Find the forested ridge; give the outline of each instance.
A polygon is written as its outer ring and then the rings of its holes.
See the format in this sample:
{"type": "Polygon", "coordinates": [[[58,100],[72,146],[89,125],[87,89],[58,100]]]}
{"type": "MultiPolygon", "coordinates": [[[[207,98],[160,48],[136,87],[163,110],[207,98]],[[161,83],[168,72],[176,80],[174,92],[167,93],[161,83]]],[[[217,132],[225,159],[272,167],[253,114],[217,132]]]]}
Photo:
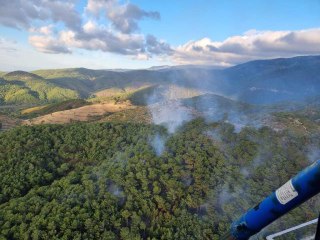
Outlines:
{"type": "Polygon", "coordinates": [[[132,90],[143,89],[142,95],[149,91],[151,86],[161,85],[166,86],[174,85],[181,88],[216,93],[227,97],[238,96],[237,100],[245,103],[263,105],[277,103],[283,101],[303,101],[310,97],[317,97],[320,89],[320,76],[319,72],[320,56],[301,56],[297,57],[253,61],[222,69],[200,66],[183,66],[148,69],[126,70],[121,71],[113,70],[95,70],[83,68],[38,70],[31,72],[17,71],[6,73],[0,73],[0,104],[40,104],[57,102],[77,98],[87,98],[109,90],[120,97],[130,97],[134,102],[141,103],[141,96],[137,95],[127,96],[127,91],[132,94],[132,90]]]}
{"type": "MultiPolygon", "coordinates": [[[[232,125],[224,123],[215,123],[207,124],[203,119],[195,119],[181,128],[173,135],[169,135],[164,128],[150,125],[127,123],[78,123],[63,125],[43,125],[28,127],[18,127],[0,134],[0,239],[218,239],[221,234],[227,230],[230,222],[288,180],[292,176],[310,163],[307,159],[305,146],[310,145],[319,146],[318,136],[300,136],[287,132],[275,132],[266,127],[259,129],[245,128],[239,133],[235,133],[232,125]],[[164,152],[158,157],[150,142],[155,134],[167,139],[164,152]]],[[[304,221],[316,215],[315,209],[319,209],[319,202],[313,200],[308,202],[285,217],[285,221],[279,221],[271,227],[270,231],[286,226],[304,221]]]]}

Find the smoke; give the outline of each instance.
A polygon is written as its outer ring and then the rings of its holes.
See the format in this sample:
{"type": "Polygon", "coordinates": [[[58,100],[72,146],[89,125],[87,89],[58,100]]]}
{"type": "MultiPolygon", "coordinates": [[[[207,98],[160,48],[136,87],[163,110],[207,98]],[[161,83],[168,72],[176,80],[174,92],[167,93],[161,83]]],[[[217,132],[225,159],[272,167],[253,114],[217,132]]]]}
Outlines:
{"type": "Polygon", "coordinates": [[[191,120],[192,116],[188,109],[182,106],[179,100],[172,100],[170,101],[166,101],[150,105],[149,109],[151,113],[153,123],[157,125],[161,125],[167,128],[168,132],[171,134],[175,133],[176,130],[184,123],[191,120]]]}
{"type": "Polygon", "coordinates": [[[161,156],[165,149],[165,144],[166,140],[165,137],[162,136],[158,134],[156,134],[152,139],[150,142],[151,145],[155,151],[156,155],[157,156],[161,156]]]}
{"type": "Polygon", "coordinates": [[[110,185],[108,187],[108,192],[109,192],[113,195],[117,197],[122,197],[124,196],[124,192],[123,192],[122,188],[121,188],[114,183],[110,183],[110,185]]]}
{"type": "Polygon", "coordinates": [[[244,167],[240,169],[240,173],[245,177],[248,178],[249,177],[251,173],[248,168],[244,167]]]}
{"type": "Polygon", "coordinates": [[[320,159],[320,148],[313,145],[311,146],[309,146],[307,150],[307,159],[312,163],[320,159]]]}
{"type": "Polygon", "coordinates": [[[221,135],[218,129],[216,128],[212,130],[210,130],[205,132],[205,135],[212,139],[215,142],[221,142],[222,140],[221,135]]]}
{"type": "Polygon", "coordinates": [[[227,95],[225,89],[234,87],[222,81],[214,70],[202,69],[195,69],[191,67],[190,68],[175,72],[170,73],[167,84],[156,87],[146,100],[146,104],[151,114],[153,124],[165,126],[170,134],[174,134],[178,128],[186,122],[191,120],[196,116],[202,116],[208,122],[225,122],[234,125],[234,130],[237,134],[245,127],[250,127],[259,128],[264,125],[262,119],[263,115],[259,108],[237,101],[236,95],[227,95]]]}
{"type": "Polygon", "coordinates": [[[183,184],[184,184],[185,187],[187,187],[191,185],[194,181],[193,177],[189,174],[187,175],[186,175],[181,179],[183,184]]]}
{"type": "Polygon", "coordinates": [[[231,191],[227,188],[229,187],[224,187],[222,191],[219,195],[219,199],[218,201],[220,206],[222,206],[226,204],[227,203],[231,202],[231,201],[234,197],[234,193],[230,192],[231,191]]]}
{"type": "MultiPolygon", "coordinates": [[[[253,159],[252,164],[251,164],[253,168],[254,168],[258,167],[264,163],[266,158],[264,157],[262,151],[263,153],[263,149],[260,147],[258,151],[258,155],[253,159]]],[[[272,156],[270,156],[269,158],[270,160],[272,156]]]]}
{"type": "MultiPolygon", "coordinates": [[[[272,106],[267,107],[259,105],[259,107],[237,101],[238,99],[222,93],[215,85],[217,83],[216,78],[204,83],[201,81],[202,77],[195,72],[187,71],[185,79],[192,79],[196,89],[200,89],[199,94],[191,97],[181,98],[178,93],[167,88],[160,94],[162,98],[159,98],[159,92],[150,96],[148,107],[151,113],[153,124],[165,126],[169,134],[174,134],[181,125],[188,121],[192,120],[195,114],[204,118],[207,123],[220,122],[219,126],[224,125],[232,124],[234,128],[230,126],[231,138],[232,143],[224,141],[225,135],[218,127],[203,133],[213,139],[213,143],[218,146],[224,155],[228,157],[230,162],[234,160],[232,153],[234,149],[232,149],[238,142],[240,138],[247,137],[248,133],[244,128],[248,127],[256,129],[270,125],[272,113],[277,111],[279,112],[289,110],[282,107],[276,108],[272,106]]],[[[209,204],[214,205],[214,209],[221,208],[221,212],[231,219],[240,214],[254,204],[256,204],[258,198],[252,194],[252,188],[260,188],[251,182],[250,178],[254,178],[256,182],[261,180],[257,174],[260,167],[265,166],[269,169],[268,160],[280,153],[273,152],[277,145],[276,142],[270,143],[268,137],[257,137],[257,140],[253,135],[252,139],[245,139],[254,143],[258,146],[250,156],[246,155],[239,160],[244,158],[249,161],[240,161],[235,172],[235,179],[230,180],[224,179],[225,182],[233,183],[233,187],[223,183],[215,189],[213,198],[209,199],[209,204]]],[[[157,134],[150,142],[151,146],[155,149],[157,156],[161,155],[165,149],[165,145],[166,139],[157,134]]],[[[307,157],[312,163],[320,157],[320,149],[314,146],[307,150],[307,157]]],[[[192,182],[191,176],[186,176],[181,180],[185,186],[189,186],[192,182]]],[[[187,83],[180,81],[179,84],[187,87],[187,83]]],[[[282,150],[286,151],[287,148],[285,143],[282,150]]],[[[279,182],[276,177],[275,182],[279,182]]]]}
{"type": "MultiPolygon", "coordinates": [[[[189,109],[183,106],[179,97],[179,92],[175,88],[172,92],[172,88],[170,86],[163,86],[160,88],[156,88],[151,95],[147,98],[147,104],[149,111],[151,114],[153,124],[158,125],[164,126],[167,130],[169,134],[174,134],[180,126],[189,121],[193,118],[192,114],[189,109]]],[[[150,144],[154,149],[157,156],[161,155],[165,149],[166,138],[157,134],[150,140],[150,144]]]]}

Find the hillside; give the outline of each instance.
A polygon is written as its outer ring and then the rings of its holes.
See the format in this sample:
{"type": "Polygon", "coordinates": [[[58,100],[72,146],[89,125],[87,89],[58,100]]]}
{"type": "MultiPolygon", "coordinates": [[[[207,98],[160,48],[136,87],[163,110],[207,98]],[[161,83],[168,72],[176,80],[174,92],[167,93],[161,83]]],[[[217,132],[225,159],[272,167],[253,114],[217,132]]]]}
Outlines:
{"type": "Polygon", "coordinates": [[[40,116],[26,120],[22,123],[26,125],[43,124],[64,124],[73,122],[77,122],[86,121],[84,122],[92,121],[96,121],[105,116],[113,113],[129,109],[134,109],[135,107],[128,103],[120,103],[116,104],[112,102],[107,102],[103,103],[86,105],[66,110],[58,110],[53,112],[49,114],[45,114],[42,110],[42,114],[39,114],[40,116]]]}
{"type": "Polygon", "coordinates": [[[59,111],[68,110],[81,107],[87,105],[91,104],[90,103],[82,99],[71,99],[73,100],[68,100],[56,103],[48,104],[49,105],[44,105],[28,108],[21,110],[21,117],[24,118],[33,118],[35,117],[53,113],[59,111]]]}
{"type": "Polygon", "coordinates": [[[30,80],[38,80],[42,79],[41,77],[35,74],[23,71],[14,71],[12,72],[7,73],[2,77],[6,80],[11,81],[26,81],[26,82],[30,80]]]}
{"type": "Polygon", "coordinates": [[[126,88],[138,88],[142,87],[146,85],[151,85],[156,84],[159,82],[163,82],[161,78],[156,72],[147,70],[118,71],[110,70],[93,70],[82,68],[76,69],[47,70],[34,71],[33,72],[47,79],[61,87],[72,89],[79,92],[82,97],[89,97],[92,93],[106,89],[113,88],[123,89],[126,88]]]}
{"type": "Polygon", "coordinates": [[[261,104],[268,104],[283,101],[302,100],[308,97],[318,95],[320,87],[320,56],[308,56],[304,57],[299,57],[284,59],[261,60],[250,62],[229,68],[223,71],[223,77],[229,86],[232,85],[234,89],[225,89],[231,94],[236,94],[240,100],[247,102],[261,104]]]}
{"type": "Polygon", "coordinates": [[[164,67],[141,70],[92,70],[83,68],[48,70],[40,70],[29,73],[18,71],[5,74],[1,83],[2,102],[25,102],[46,101],[54,101],[80,97],[85,98],[92,96],[109,96],[113,94],[122,94],[132,90],[158,85],[165,86],[171,85],[204,93],[208,92],[231,98],[235,98],[240,101],[252,104],[266,105],[288,101],[303,101],[310,96],[317,96],[320,89],[320,56],[308,56],[283,59],[278,59],[254,61],[223,69],[219,69],[201,66],[164,67]]]}
{"type": "Polygon", "coordinates": [[[47,81],[41,77],[35,74],[21,71],[14,71],[16,72],[11,72],[4,75],[2,77],[0,88],[0,102],[3,104],[36,104],[48,102],[54,102],[61,101],[69,99],[74,99],[79,97],[78,93],[72,90],[64,88],[59,87],[56,85],[47,81]]]}
{"type": "MultiPolygon", "coordinates": [[[[18,117],[30,123],[66,123],[74,121],[123,121],[151,123],[159,124],[163,121],[168,122],[183,121],[185,116],[188,120],[198,117],[203,117],[208,121],[223,121],[233,124],[238,132],[245,126],[258,127],[269,126],[275,129],[284,129],[292,125],[293,129],[297,129],[290,122],[291,120],[281,114],[305,109],[306,105],[316,110],[320,106],[319,95],[314,93],[319,86],[317,73],[320,60],[318,56],[312,57],[300,57],[288,59],[278,59],[250,62],[229,68],[223,69],[217,69],[200,66],[165,67],[142,70],[92,70],[83,68],[52,70],[41,70],[30,73],[21,71],[6,73],[0,81],[0,101],[4,108],[2,112],[11,111],[10,116],[18,117]],[[17,105],[26,104],[24,108],[13,109],[17,105]],[[81,96],[90,97],[86,99],[72,100],[81,96]],[[307,85],[312,91],[303,90],[307,85]],[[314,76],[313,81],[303,83],[314,76]],[[117,110],[109,110],[112,104],[117,110]],[[5,110],[6,105],[14,110],[5,110]],[[288,89],[282,94],[282,88],[288,89]],[[93,106],[83,106],[88,104],[93,104],[93,106]],[[304,69],[308,70],[303,74],[304,69]]],[[[306,123],[309,127],[314,123],[306,123]]],[[[311,129],[318,128],[314,125],[311,129]]]]}
{"type": "MultiPolygon", "coordinates": [[[[145,70],[93,70],[81,68],[77,69],[43,70],[30,73],[19,71],[4,74],[0,81],[0,124],[1,128],[0,137],[0,239],[132,239],[219,239],[235,218],[280,186],[296,173],[320,157],[320,94],[313,92],[318,89],[318,57],[298,57],[300,58],[256,61],[224,69],[216,69],[200,66],[164,67],[145,70]]],[[[260,239],[273,232],[305,221],[306,217],[315,219],[320,202],[318,196],[274,223],[256,238],[260,239]]],[[[292,239],[299,237],[292,234],[292,239]]]]}

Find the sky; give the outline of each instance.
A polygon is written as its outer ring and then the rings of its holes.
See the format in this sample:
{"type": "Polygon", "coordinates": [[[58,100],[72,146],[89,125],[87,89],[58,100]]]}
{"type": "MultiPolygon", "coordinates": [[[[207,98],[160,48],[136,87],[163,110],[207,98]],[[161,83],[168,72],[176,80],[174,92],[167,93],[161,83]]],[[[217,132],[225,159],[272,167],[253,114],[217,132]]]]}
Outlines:
{"type": "Polygon", "coordinates": [[[213,0],[85,0],[0,0],[0,71],[47,69],[58,68],[81,67],[96,69],[131,68],[147,68],[152,66],[190,64],[210,65],[227,67],[253,60],[306,55],[320,55],[320,0],[231,0],[225,1],[213,0]]]}

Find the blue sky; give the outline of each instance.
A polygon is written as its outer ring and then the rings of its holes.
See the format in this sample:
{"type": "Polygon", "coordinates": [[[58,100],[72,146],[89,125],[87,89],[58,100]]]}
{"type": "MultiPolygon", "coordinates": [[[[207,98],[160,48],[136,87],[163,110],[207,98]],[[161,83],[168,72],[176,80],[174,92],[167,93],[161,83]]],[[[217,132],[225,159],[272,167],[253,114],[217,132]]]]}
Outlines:
{"type": "Polygon", "coordinates": [[[320,54],[320,0],[299,1],[267,0],[236,1],[194,0],[173,1],[165,0],[133,0],[129,1],[115,0],[72,0],[68,1],[56,0],[54,4],[47,0],[13,0],[5,3],[0,10],[0,42],[1,70],[7,71],[17,69],[30,70],[44,68],[80,67],[97,68],[145,68],[156,65],[198,64],[228,66],[255,59],[283,57],[289,57],[299,55],[313,55],[320,54]]]}
{"type": "Polygon", "coordinates": [[[295,30],[311,28],[316,28],[320,26],[320,0],[307,0],[302,1],[294,0],[268,0],[264,1],[260,0],[232,0],[228,1],[214,0],[185,0],[181,1],[159,0],[151,1],[138,0],[132,1],[143,8],[160,11],[162,19],[158,22],[145,21],[141,23],[141,27],[144,31],[153,33],[168,40],[173,44],[178,45],[192,39],[194,40],[206,37],[220,41],[228,37],[246,32],[250,29],[265,30],[295,30]]]}

